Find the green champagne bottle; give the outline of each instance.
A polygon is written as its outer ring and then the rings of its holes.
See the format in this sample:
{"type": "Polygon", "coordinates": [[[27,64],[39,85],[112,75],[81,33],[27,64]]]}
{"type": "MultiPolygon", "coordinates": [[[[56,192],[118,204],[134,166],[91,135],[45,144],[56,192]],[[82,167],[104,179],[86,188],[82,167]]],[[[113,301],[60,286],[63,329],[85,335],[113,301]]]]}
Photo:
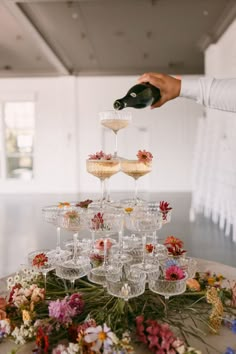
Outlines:
{"type": "Polygon", "coordinates": [[[147,107],[154,104],[159,100],[161,96],[160,94],[160,90],[156,87],[148,83],[142,83],[134,86],[130,88],[130,89],[124,97],[120,99],[118,99],[114,102],[113,107],[117,110],[121,110],[127,107],[130,107],[138,109],[147,107]]]}

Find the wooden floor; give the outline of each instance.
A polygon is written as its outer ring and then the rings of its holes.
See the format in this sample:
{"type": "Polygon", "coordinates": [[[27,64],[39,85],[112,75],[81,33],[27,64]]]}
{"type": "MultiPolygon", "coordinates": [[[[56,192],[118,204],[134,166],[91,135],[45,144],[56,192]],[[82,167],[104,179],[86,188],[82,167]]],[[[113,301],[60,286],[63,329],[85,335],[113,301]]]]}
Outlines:
{"type": "MultiPolygon", "coordinates": [[[[56,231],[54,227],[43,220],[41,210],[43,206],[47,205],[56,204],[60,201],[84,200],[88,198],[94,198],[94,196],[88,195],[79,196],[73,195],[2,195],[0,206],[0,277],[7,275],[15,271],[22,264],[26,263],[28,253],[33,250],[45,248],[54,248],[56,240],[56,231]]],[[[233,243],[231,237],[225,237],[224,233],[220,230],[218,226],[202,216],[198,216],[194,223],[189,222],[189,212],[191,197],[190,193],[160,193],[162,194],[145,195],[144,197],[150,200],[164,200],[169,202],[173,206],[173,211],[171,223],[166,225],[159,232],[159,237],[163,240],[166,236],[173,235],[184,240],[184,248],[188,250],[188,255],[209,260],[213,260],[222,263],[236,267],[236,243],[233,243]]],[[[62,237],[63,241],[71,237],[70,233],[63,232],[62,237]]],[[[113,199],[118,199],[122,195],[113,195],[113,199]]]]}

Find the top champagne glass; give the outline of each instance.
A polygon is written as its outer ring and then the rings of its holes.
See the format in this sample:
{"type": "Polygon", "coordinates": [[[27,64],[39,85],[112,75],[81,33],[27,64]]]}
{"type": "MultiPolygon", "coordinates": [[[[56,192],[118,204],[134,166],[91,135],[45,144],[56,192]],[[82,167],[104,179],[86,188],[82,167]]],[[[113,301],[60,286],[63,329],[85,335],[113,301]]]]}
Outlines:
{"type": "Polygon", "coordinates": [[[123,112],[112,110],[108,111],[100,112],[99,115],[101,124],[105,127],[112,130],[115,134],[115,148],[114,157],[118,157],[118,141],[117,134],[119,130],[127,127],[131,121],[131,113],[127,111],[121,111],[123,112]]]}

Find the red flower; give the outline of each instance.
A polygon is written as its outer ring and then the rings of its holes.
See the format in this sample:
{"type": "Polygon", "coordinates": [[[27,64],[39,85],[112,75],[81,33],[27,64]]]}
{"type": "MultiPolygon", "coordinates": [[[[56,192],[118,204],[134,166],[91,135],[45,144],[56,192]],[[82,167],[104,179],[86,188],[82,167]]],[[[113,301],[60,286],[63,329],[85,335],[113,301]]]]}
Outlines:
{"type": "Polygon", "coordinates": [[[76,207],[87,208],[89,207],[87,206],[93,202],[93,201],[89,199],[88,199],[84,201],[82,201],[76,204],[76,207]]]}
{"type": "Polygon", "coordinates": [[[9,302],[10,304],[13,300],[13,296],[16,289],[18,289],[22,288],[22,285],[20,283],[16,283],[12,288],[9,296],[9,302]]]}
{"type": "Polygon", "coordinates": [[[183,241],[173,236],[168,236],[170,237],[167,237],[164,243],[167,247],[168,252],[174,256],[178,256],[181,255],[187,251],[182,249],[183,245],[183,241]]]}
{"type": "Polygon", "coordinates": [[[36,255],[33,260],[32,263],[32,265],[37,267],[39,268],[43,266],[48,262],[48,257],[44,254],[46,253],[41,253],[37,255],[36,255]]]}
{"type": "Polygon", "coordinates": [[[146,250],[148,253],[152,253],[154,246],[151,244],[146,244],[146,250]]]}
{"type": "Polygon", "coordinates": [[[170,210],[172,210],[172,207],[170,207],[168,202],[162,201],[160,201],[159,207],[162,213],[162,217],[164,221],[165,220],[167,219],[167,215],[170,210]]]}
{"type": "Polygon", "coordinates": [[[39,348],[43,350],[43,353],[48,353],[49,349],[49,338],[47,334],[45,334],[42,327],[40,327],[37,329],[36,340],[36,344],[39,348]]]}
{"type": "Polygon", "coordinates": [[[153,155],[149,152],[148,152],[145,150],[139,150],[136,156],[137,156],[138,160],[139,161],[145,163],[150,163],[152,161],[153,157],[153,155]]]}

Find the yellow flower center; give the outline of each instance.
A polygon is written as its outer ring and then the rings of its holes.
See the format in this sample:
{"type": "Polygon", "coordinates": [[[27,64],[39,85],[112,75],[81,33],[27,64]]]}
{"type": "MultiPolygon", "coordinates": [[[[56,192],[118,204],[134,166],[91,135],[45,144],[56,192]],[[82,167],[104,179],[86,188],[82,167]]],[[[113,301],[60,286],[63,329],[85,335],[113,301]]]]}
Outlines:
{"type": "Polygon", "coordinates": [[[101,331],[98,335],[98,339],[102,341],[102,342],[106,340],[107,336],[107,334],[106,333],[102,331],[102,333],[101,331]]]}

